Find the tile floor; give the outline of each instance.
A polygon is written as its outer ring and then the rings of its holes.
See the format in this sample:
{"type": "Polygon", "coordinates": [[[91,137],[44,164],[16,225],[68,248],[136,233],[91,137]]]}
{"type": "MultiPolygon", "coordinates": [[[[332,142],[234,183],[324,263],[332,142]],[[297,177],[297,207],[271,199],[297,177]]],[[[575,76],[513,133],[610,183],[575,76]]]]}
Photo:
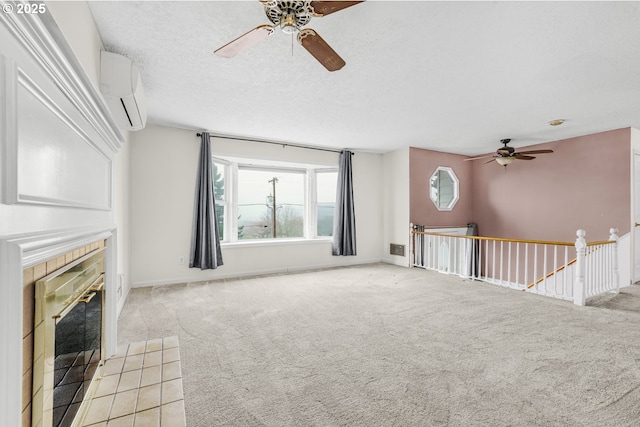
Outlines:
{"type": "Polygon", "coordinates": [[[117,354],[105,362],[101,378],[82,425],[92,427],[186,427],[179,348],[177,336],[133,343],[119,347],[117,354]]]}

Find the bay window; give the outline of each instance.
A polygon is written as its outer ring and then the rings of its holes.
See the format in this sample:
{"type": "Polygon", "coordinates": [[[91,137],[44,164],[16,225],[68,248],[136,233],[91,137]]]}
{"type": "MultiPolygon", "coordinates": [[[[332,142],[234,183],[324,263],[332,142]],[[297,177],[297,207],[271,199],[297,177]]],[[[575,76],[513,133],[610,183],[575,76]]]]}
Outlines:
{"type": "Polygon", "coordinates": [[[333,229],[333,217],[337,179],[337,170],[333,168],[278,162],[276,167],[264,161],[214,157],[214,185],[216,193],[216,209],[221,242],[226,243],[245,241],[262,241],[288,239],[310,239],[331,237],[333,229]]]}

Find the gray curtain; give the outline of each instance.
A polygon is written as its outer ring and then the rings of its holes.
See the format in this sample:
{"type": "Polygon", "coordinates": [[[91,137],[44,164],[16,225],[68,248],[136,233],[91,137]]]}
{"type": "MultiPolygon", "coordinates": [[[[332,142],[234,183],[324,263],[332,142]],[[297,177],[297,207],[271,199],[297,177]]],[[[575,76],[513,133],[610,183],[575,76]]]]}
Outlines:
{"type": "Polygon", "coordinates": [[[203,270],[208,269],[215,269],[223,264],[218,232],[215,205],[212,159],[210,149],[210,135],[204,131],[201,135],[201,144],[198,167],[195,195],[194,211],[189,268],[194,268],[198,267],[203,270]]]}
{"type": "Polygon", "coordinates": [[[356,255],[356,232],[353,191],[352,178],[352,152],[343,150],[340,154],[338,176],[335,211],[334,216],[333,243],[333,247],[332,251],[333,255],[340,255],[347,256],[356,255]]]}

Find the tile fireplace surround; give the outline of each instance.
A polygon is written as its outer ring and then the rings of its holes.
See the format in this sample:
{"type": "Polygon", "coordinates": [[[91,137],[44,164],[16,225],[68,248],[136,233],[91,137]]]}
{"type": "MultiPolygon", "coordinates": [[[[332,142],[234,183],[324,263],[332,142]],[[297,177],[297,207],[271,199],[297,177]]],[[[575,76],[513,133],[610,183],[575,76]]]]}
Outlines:
{"type": "MultiPolygon", "coordinates": [[[[82,426],[105,427],[135,426],[140,427],[185,427],[185,417],[178,340],[175,336],[117,346],[117,353],[106,361],[102,369],[101,377],[98,381],[95,395],[90,401],[82,426]]],[[[106,240],[98,240],[23,270],[23,334],[22,427],[31,427],[31,405],[33,362],[34,318],[34,296],[35,282],[43,277],[83,256],[106,246],[106,240]]]]}

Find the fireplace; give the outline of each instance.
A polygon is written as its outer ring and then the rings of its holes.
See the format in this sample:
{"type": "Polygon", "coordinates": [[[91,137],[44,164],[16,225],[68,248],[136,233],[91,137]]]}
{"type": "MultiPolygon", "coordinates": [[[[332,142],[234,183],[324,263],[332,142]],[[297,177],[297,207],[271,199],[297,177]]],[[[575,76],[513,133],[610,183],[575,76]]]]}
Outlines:
{"type": "Polygon", "coordinates": [[[83,402],[88,402],[95,387],[94,380],[105,357],[104,340],[104,285],[105,265],[104,248],[99,248],[81,257],[37,281],[35,289],[35,316],[32,407],[32,426],[53,427],[68,427],[77,425],[87,407],[83,402]]]}

